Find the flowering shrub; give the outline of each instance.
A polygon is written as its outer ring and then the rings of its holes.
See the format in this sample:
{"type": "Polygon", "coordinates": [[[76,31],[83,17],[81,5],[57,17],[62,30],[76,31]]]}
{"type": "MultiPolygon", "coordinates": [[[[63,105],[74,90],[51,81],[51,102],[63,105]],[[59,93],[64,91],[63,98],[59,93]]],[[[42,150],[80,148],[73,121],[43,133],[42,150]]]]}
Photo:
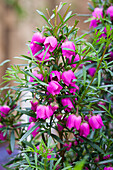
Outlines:
{"type": "MultiPolygon", "coordinates": [[[[106,26],[105,37],[103,35],[103,29],[102,31],[97,28],[103,21],[107,22],[109,21],[104,19],[103,8],[95,8],[91,19],[90,28],[92,25],[95,29],[92,43],[86,41],[84,38],[86,34],[79,37],[77,37],[78,28],[76,26],[78,22],[76,19],[74,26],[68,26],[67,21],[76,14],[72,14],[68,7],[63,17],[59,12],[66,3],[60,3],[60,5],[53,10],[53,15],[48,19],[42,12],[37,11],[45,20],[48,23],[42,29],[35,32],[29,45],[28,46],[28,55],[22,55],[20,59],[28,61],[28,64],[23,67],[23,65],[11,66],[11,68],[6,71],[6,75],[4,77],[5,81],[15,80],[16,85],[10,88],[15,91],[16,99],[4,106],[5,102],[1,104],[0,110],[2,122],[1,129],[5,128],[6,133],[1,139],[5,140],[9,130],[11,130],[11,140],[10,144],[12,152],[14,150],[15,140],[19,140],[18,146],[20,150],[16,157],[4,166],[10,165],[9,168],[24,169],[82,169],[105,169],[113,163],[112,154],[113,145],[112,136],[112,129],[111,125],[113,116],[112,115],[112,88],[112,84],[105,81],[106,72],[112,75],[112,61],[109,61],[109,49],[111,49],[113,38],[113,32],[110,25],[106,26]],[[24,91],[29,92],[31,96],[24,101],[29,101],[27,107],[22,108],[17,105],[14,109],[17,113],[13,117],[13,121],[8,121],[6,124],[7,114],[10,114],[9,119],[12,114],[10,110],[19,99],[20,95],[24,91]],[[23,114],[29,116],[29,122],[14,126],[13,123],[19,119],[23,114]],[[15,131],[18,132],[18,138],[16,138],[15,131]]],[[[105,14],[109,17],[109,11],[105,14]]],[[[6,99],[10,102],[10,97],[6,99]]],[[[3,136],[3,132],[1,130],[1,136],[3,136]]]]}

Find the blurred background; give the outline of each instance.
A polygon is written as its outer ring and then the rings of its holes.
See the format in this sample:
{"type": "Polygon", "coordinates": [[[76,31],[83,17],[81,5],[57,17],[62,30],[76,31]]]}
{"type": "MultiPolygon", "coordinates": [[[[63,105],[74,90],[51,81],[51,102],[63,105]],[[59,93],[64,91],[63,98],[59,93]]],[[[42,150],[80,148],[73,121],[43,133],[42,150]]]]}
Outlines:
{"type": "MultiPolygon", "coordinates": [[[[46,14],[46,8],[48,8],[51,15],[52,13],[52,8],[53,10],[56,5],[59,5],[60,1],[61,0],[0,0],[0,63],[4,61],[5,60],[12,60],[8,63],[7,63],[0,67],[0,84],[2,81],[2,77],[5,73],[6,68],[10,66],[10,64],[18,64],[23,62],[24,61],[20,60],[13,58],[22,54],[27,54],[28,50],[26,44],[27,44],[29,40],[31,40],[33,35],[33,31],[37,31],[36,30],[37,27],[41,28],[45,23],[45,22],[39,15],[36,11],[36,9],[40,10],[41,11],[45,14],[46,14]]],[[[68,4],[72,3],[70,10],[72,10],[74,14],[75,13],[84,14],[90,14],[90,12],[88,9],[88,0],[62,0],[62,2],[67,2],[68,4]]],[[[89,17],[76,17],[76,16],[68,23],[72,26],[74,22],[75,19],[79,19],[80,21],[78,25],[76,25],[80,28],[78,34],[79,35],[83,33],[83,30],[88,32],[89,27],[89,23],[87,24],[83,22],[89,17]]],[[[64,9],[65,11],[65,6],[64,9]]]]}

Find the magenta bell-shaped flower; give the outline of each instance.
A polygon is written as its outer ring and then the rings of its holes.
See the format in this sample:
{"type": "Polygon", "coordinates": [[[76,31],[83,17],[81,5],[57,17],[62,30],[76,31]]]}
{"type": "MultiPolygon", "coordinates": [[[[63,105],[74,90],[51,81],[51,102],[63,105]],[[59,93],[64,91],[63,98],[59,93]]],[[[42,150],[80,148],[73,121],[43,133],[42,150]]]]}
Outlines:
{"type": "Polygon", "coordinates": [[[79,129],[81,124],[81,120],[82,120],[81,116],[77,116],[73,114],[72,115],[68,115],[70,116],[68,117],[66,126],[69,128],[72,128],[73,127],[77,129],[78,131],[79,129]]]}
{"type": "Polygon", "coordinates": [[[67,147],[66,149],[68,152],[71,148],[72,144],[71,142],[68,144],[66,143],[62,146],[67,147]]]}
{"type": "Polygon", "coordinates": [[[64,57],[69,58],[74,55],[75,55],[75,47],[74,43],[70,41],[67,41],[63,43],[61,47],[62,51],[63,57],[66,56],[64,57]],[[66,48],[67,48],[67,49],[66,50],[66,48]]]}
{"type": "Polygon", "coordinates": [[[69,71],[64,71],[62,74],[62,79],[64,83],[68,86],[72,83],[72,80],[76,79],[76,78],[73,72],[71,71],[73,70],[67,70],[69,71]]]}
{"type": "Polygon", "coordinates": [[[51,80],[53,81],[49,82],[49,85],[47,87],[48,92],[54,96],[55,95],[60,93],[60,91],[63,87],[56,81],[51,80]]]}
{"type": "Polygon", "coordinates": [[[111,18],[112,21],[113,19],[113,6],[110,6],[107,10],[107,16],[109,14],[111,18]]]}
{"type": "Polygon", "coordinates": [[[69,111],[73,110],[71,109],[75,107],[73,105],[70,98],[65,98],[61,100],[61,102],[64,107],[67,106],[65,109],[65,111],[71,112],[69,111]]]}
{"type": "Polygon", "coordinates": [[[103,126],[105,125],[103,124],[101,116],[98,114],[99,115],[94,116],[96,115],[90,117],[88,121],[89,125],[91,126],[93,131],[95,130],[93,129],[98,129],[102,127],[103,126]]]}
{"type": "Polygon", "coordinates": [[[45,50],[43,51],[38,55],[34,57],[38,60],[39,60],[39,64],[40,63],[43,61],[47,61],[45,62],[49,61],[49,59],[50,55],[48,51],[47,54],[45,50]]]}
{"type": "Polygon", "coordinates": [[[6,117],[6,116],[9,112],[10,111],[10,107],[6,105],[2,106],[0,106],[0,111],[1,117],[6,117]]]}
{"type": "MultiPolygon", "coordinates": [[[[40,131],[36,131],[41,127],[37,127],[31,134],[33,135],[34,138],[39,132],[40,131]]],[[[28,130],[30,130],[34,125],[35,127],[35,123],[34,122],[30,123],[30,125],[28,126],[28,130]]]]}
{"type": "Polygon", "coordinates": [[[113,170],[113,167],[105,167],[104,170],[113,170]]]}
{"type": "Polygon", "coordinates": [[[64,128],[62,125],[64,124],[61,122],[59,123],[58,121],[57,125],[58,127],[58,131],[62,131],[64,128]]]}
{"type": "Polygon", "coordinates": [[[57,71],[52,71],[50,74],[50,80],[53,81],[51,80],[60,81],[61,75],[61,73],[57,71]]]}
{"type": "Polygon", "coordinates": [[[90,68],[89,67],[88,72],[91,77],[93,77],[96,71],[96,68],[94,67],[90,68]]]}
{"type": "Polygon", "coordinates": [[[48,51],[53,52],[54,50],[57,46],[57,39],[55,37],[51,36],[50,36],[46,38],[44,42],[45,48],[47,49],[49,47],[48,51]]]}
{"type": "Polygon", "coordinates": [[[53,111],[50,106],[39,105],[38,107],[37,105],[37,110],[36,111],[37,117],[35,118],[39,119],[38,118],[46,120],[44,119],[48,118],[53,115],[53,111]]]}
{"type": "Polygon", "coordinates": [[[79,133],[80,131],[80,136],[87,137],[90,132],[90,128],[88,123],[84,122],[80,125],[79,133]]]}
{"type": "Polygon", "coordinates": [[[32,102],[34,101],[30,101],[31,105],[31,111],[32,109],[35,113],[36,112],[37,104],[38,106],[38,101],[32,102]]]}

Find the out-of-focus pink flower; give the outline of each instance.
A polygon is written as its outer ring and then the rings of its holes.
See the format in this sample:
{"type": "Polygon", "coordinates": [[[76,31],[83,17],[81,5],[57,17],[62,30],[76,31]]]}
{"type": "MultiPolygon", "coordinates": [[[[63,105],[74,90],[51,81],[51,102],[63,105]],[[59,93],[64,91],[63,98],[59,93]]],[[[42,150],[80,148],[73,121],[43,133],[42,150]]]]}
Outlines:
{"type": "Polygon", "coordinates": [[[7,146],[6,150],[9,155],[13,154],[12,153],[11,149],[8,147],[7,146]]]}
{"type": "MultiPolygon", "coordinates": [[[[39,132],[40,131],[36,131],[41,127],[37,127],[31,134],[33,135],[34,138],[39,132]]],[[[28,127],[28,131],[29,130],[34,126],[35,126],[35,123],[33,122],[32,121],[28,127]]]]}
{"type": "Polygon", "coordinates": [[[113,52],[112,51],[108,53],[110,54],[109,57],[109,61],[113,61],[113,52]]]}
{"type": "Polygon", "coordinates": [[[82,120],[81,116],[77,116],[73,114],[70,114],[72,115],[68,115],[70,116],[68,117],[66,126],[69,128],[72,128],[73,127],[77,129],[78,131],[79,129],[81,124],[81,120],[82,120]]]}
{"type": "Polygon", "coordinates": [[[29,118],[29,122],[36,122],[38,120],[35,118],[30,116],[29,118]]]}
{"type": "MultiPolygon", "coordinates": [[[[77,54],[76,54],[74,59],[73,62],[79,61],[80,60],[80,56],[77,54]]],[[[69,58],[69,62],[68,63],[70,64],[72,60],[72,56],[70,57],[69,58]]],[[[71,65],[73,68],[76,67],[76,64],[71,64],[71,65]]],[[[80,63],[79,68],[82,68],[83,66],[83,64],[81,64],[80,63]]],[[[81,55],[81,61],[83,57],[81,55]]]]}
{"type": "Polygon", "coordinates": [[[34,101],[30,101],[31,105],[31,111],[32,109],[35,113],[36,112],[37,104],[38,106],[38,101],[32,102],[34,101]]]}
{"type": "Polygon", "coordinates": [[[48,51],[53,52],[57,46],[57,39],[55,38],[56,37],[50,36],[46,38],[44,42],[45,48],[47,49],[49,47],[48,51]]]}
{"type": "Polygon", "coordinates": [[[107,10],[107,16],[109,14],[111,18],[111,22],[113,19],[113,6],[110,6],[107,10]]]}
{"type": "Polygon", "coordinates": [[[98,106],[101,110],[105,110],[99,105],[101,105],[105,106],[107,104],[104,102],[100,102],[102,101],[98,102],[98,106]]]}
{"type": "Polygon", "coordinates": [[[65,109],[65,111],[71,112],[69,111],[73,110],[71,109],[75,107],[73,105],[70,98],[65,98],[61,100],[61,102],[64,107],[67,106],[65,109]]]}
{"type": "Polygon", "coordinates": [[[103,124],[101,116],[98,114],[99,115],[94,116],[96,115],[90,117],[88,121],[89,125],[91,126],[93,131],[95,130],[93,129],[96,129],[103,128],[101,127],[105,125],[103,124]]]}
{"type": "Polygon", "coordinates": [[[38,107],[37,105],[37,110],[36,111],[37,117],[35,118],[39,119],[38,118],[46,120],[44,119],[48,118],[53,115],[53,111],[50,106],[39,105],[38,107]]]}
{"type": "Polygon", "coordinates": [[[95,28],[100,21],[99,20],[101,16],[103,19],[103,8],[95,8],[92,14],[93,18],[92,16],[92,19],[90,23],[90,27],[94,27],[95,28]]]}
{"type": "Polygon", "coordinates": [[[62,167],[60,165],[57,165],[55,170],[58,170],[62,167]]]}
{"type": "Polygon", "coordinates": [[[61,77],[64,83],[68,86],[72,83],[72,80],[76,79],[76,78],[73,72],[71,71],[73,70],[67,70],[69,71],[65,71],[62,73],[62,77],[61,77]]]}
{"type": "Polygon", "coordinates": [[[46,37],[43,37],[41,33],[37,32],[36,34],[35,32],[32,38],[32,40],[30,44],[30,47],[33,54],[34,55],[39,51],[43,48],[42,47],[41,45],[43,42],[44,44],[45,38],[46,37]],[[39,43],[39,44],[38,45],[38,43],[39,43]],[[41,44],[40,44],[40,43],[41,43],[41,44]]]}
{"type": "MultiPolygon", "coordinates": [[[[43,75],[42,74],[38,74],[37,71],[33,71],[33,73],[32,73],[34,76],[42,81],[43,81],[43,75]]],[[[34,78],[30,76],[29,82],[34,82],[35,79],[34,78]]]]}
{"type": "Polygon", "coordinates": [[[49,61],[49,60],[50,55],[48,51],[47,53],[44,49],[40,54],[35,56],[36,59],[39,60],[39,64],[40,63],[43,61],[47,61],[45,62],[49,61]]]}
{"type": "Polygon", "coordinates": [[[63,56],[66,56],[64,57],[69,58],[74,55],[75,57],[75,46],[73,42],[71,41],[67,41],[63,43],[61,47],[62,48],[62,52],[63,56]],[[65,49],[66,48],[68,49],[65,49]]]}
{"type": "Polygon", "coordinates": [[[113,170],[113,167],[104,167],[104,170],[113,170]]]}
{"type": "Polygon", "coordinates": [[[88,123],[84,122],[80,125],[79,133],[80,131],[80,136],[87,137],[90,132],[90,128],[88,123]]]}
{"type": "Polygon", "coordinates": [[[1,129],[2,127],[3,129],[4,125],[0,125],[0,141],[1,139],[2,141],[6,140],[7,136],[7,133],[4,137],[4,133],[1,129]]]}
{"type": "Polygon", "coordinates": [[[68,144],[66,143],[62,146],[67,147],[66,149],[68,152],[71,148],[72,144],[71,142],[68,144]]]}
{"type": "Polygon", "coordinates": [[[0,106],[0,111],[1,117],[6,117],[6,114],[7,116],[10,110],[10,107],[6,105],[2,106],[0,106]]]}
{"type": "Polygon", "coordinates": [[[110,154],[105,156],[102,158],[105,160],[110,158],[110,154]]]}
{"type": "Polygon", "coordinates": [[[48,92],[54,96],[54,95],[59,94],[61,90],[63,87],[56,81],[51,80],[53,81],[49,82],[49,85],[47,87],[48,92]]]}
{"type": "Polygon", "coordinates": [[[90,68],[89,67],[88,72],[91,77],[93,77],[96,71],[96,68],[94,67],[90,68]]]}
{"type": "Polygon", "coordinates": [[[58,129],[58,131],[61,131],[65,128],[62,126],[63,124],[62,122],[58,123],[60,122],[57,123],[58,129]],[[61,124],[62,124],[62,125],[61,125],[61,124]]]}
{"type": "Polygon", "coordinates": [[[75,94],[73,93],[75,92],[80,89],[79,88],[75,83],[72,83],[69,85],[72,87],[69,87],[70,94],[71,93],[75,94]]]}
{"type": "Polygon", "coordinates": [[[60,115],[55,115],[56,118],[60,121],[62,117],[62,115],[58,114],[60,115]]]}
{"type": "Polygon", "coordinates": [[[50,80],[60,81],[61,74],[59,73],[61,72],[56,71],[52,71],[50,74],[50,80]]]}
{"type": "Polygon", "coordinates": [[[88,121],[89,119],[90,118],[86,115],[84,118],[85,121],[88,121]]]}
{"type": "Polygon", "coordinates": [[[53,112],[57,110],[59,107],[57,103],[55,102],[54,102],[50,104],[50,106],[53,111],[53,112]]]}

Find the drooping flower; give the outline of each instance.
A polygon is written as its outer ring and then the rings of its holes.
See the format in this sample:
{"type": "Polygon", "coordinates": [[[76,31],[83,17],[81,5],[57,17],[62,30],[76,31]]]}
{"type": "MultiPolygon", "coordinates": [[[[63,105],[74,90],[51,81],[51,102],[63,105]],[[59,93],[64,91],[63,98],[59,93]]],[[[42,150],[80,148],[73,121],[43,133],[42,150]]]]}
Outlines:
{"type": "Polygon", "coordinates": [[[44,119],[48,118],[53,115],[53,111],[50,106],[39,105],[38,107],[37,105],[37,110],[36,111],[37,117],[35,118],[39,119],[38,118],[46,120],[44,119]]]}
{"type": "Polygon", "coordinates": [[[71,112],[69,111],[73,110],[71,109],[74,108],[73,103],[72,103],[70,98],[64,98],[60,100],[62,101],[61,102],[64,107],[67,106],[65,109],[65,111],[71,112]]]}
{"type": "Polygon", "coordinates": [[[65,71],[63,72],[61,77],[64,83],[68,86],[72,83],[72,80],[76,79],[76,78],[73,72],[71,71],[73,70],[67,70],[69,71],[65,71]]]}
{"type": "Polygon", "coordinates": [[[47,87],[48,92],[54,96],[55,95],[60,93],[60,92],[63,87],[56,81],[52,80],[51,83],[50,81],[47,87]]]}
{"type": "Polygon", "coordinates": [[[0,125],[0,141],[1,139],[2,141],[6,140],[7,136],[7,134],[4,135],[4,133],[1,129],[2,127],[3,129],[4,125],[0,125]]]}
{"type": "Polygon", "coordinates": [[[54,116],[60,121],[62,117],[62,116],[63,115],[59,114],[54,116]]]}
{"type": "Polygon", "coordinates": [[[81,121],[82,120],[81,116],[77,116],[73,114],[70,114],[72,115],[68,115],[70,116],[68,117],[66,126],[69,128],[72,128],[73,127],[77,129],[78,131],[80,129],[81,121]]]}
{"type": "Polygon", "coordinates": [[[50,80],[60,81],[61,75],[61,73],[57,71],[52,71],[50,74],[50,80]]]}
{"type": "Polygon", "coordinates": [[[95,130],[93,129],[96,129],[103,128],[101,127],[105,125],[103,124],[101,116],[98,114],[99,115],[94,115],[89,118],[88,122],[90,126],[91,126],[93,131],[95,130]]]}
{"type": "Polygon", "coordinates": [[[88,72],[91,77],[93,77],[96,71],[96,68],[94,67],[90,68],[89,67],[88,72]]]}
{"type": "Polygon", "coordinates": [[[111,18],[111,22],[113,19],[113,6],[110,6],[107,10],[107,16],[109,14],[111,18]]]}
{"type": "Polygon", "coordinates": [[[55,38],[56,37],[50,36],[46,38],[44,42],[45,48],[47,49],[49,47],[48,51],[53,52],[57,46],[57,39],[55,38]]]}
{"type": "Polygon", "coordinates": [[[32,102],[34,101],[30,101],[31,105],[31,111],[32,109],[35,113],[36,112],[37,104],[38,106],[38,101],[32,102]]]}
{"type": "Polygon", "coordinates": [[[10,107],[6,105],[2,106],[0,106],[0,113],[1,117],[6,117],[6,114],[7,116],[10,110],[10,107]]]}
{"type": "Polygon", "coordinates": [[[48,53],[50,52],[47,52],[44,50],[39,54],[34,57],[39,61],[40,64],[42,61],[47,61],[45,62],[49,61],[50,54],[48,53]]]}
{"type": "MultiPolygon", "coordinates": [[[[72,56],[70,56],[69,59],[68,63],[72,65],[70,66],[74,68],[75,66],[76,68],[76,62],[75,64],[71,64],[72,60],[72,56]]],[[[74,59],[73,62],[73,63],[80,60],[80,56],[77,54],[76,54],[74,59]]],[[[79,68],[83,67],[83,64],[81,64],[80,63],[79,68]]],[[[83,57],[81,55],[81,61],[83,57]]]]}
{"type": "Polygon", "coordinates": [[[55,102],[54,102],[50,104],[50,106],[53,111],[53,112],[57,110],[59,107],[57,103],[55,102]]]}
{"type": "Polygon", "coordinates": [[[38,51],[40,51],[42,48],[41,44],[44,43],[45,39],[45,37],[43,37],[41,33],[37,32],[36,34],[35,32],[32,38],[32,40],[30,44],[30,48],[34,56],[38,51]]]}
{"type": "Polygon", "coordinates": [[[67,57],[65,58],[69,58],[74,55],[75,55],[75,46],[73,42],[71,41],[67,41],[63,43],[61,47],[63,56],[67,57]],[[67,48],[67,49],[66,50],[66,48],[67,48]]]}
{"type": "MultiPolygon", "coordinates": [[[[37,127],[31,134],[33,135],[34,138],[39,132],[40,131],[36,131],[41,127],[37,127]]],[[[28,127],[28,131],[29,130],[34,126],[35,126],[35,123],[33,122],[32,121],[28,127]]]]}
{"type": "Polygon", "coordinates": [[[90,23],[90,27],[94,27],[95,28],[100,21],[101,20],[99,20],[101,16],[103,19],[103,8],[95,8],[92,14],[93,18],[92,16],[92,19],[90,23]]]}
{"type": "Polygon", "coordinates": [[[9,155],[13,154],[12,153],[11,149],[8,147],[7,146],[6,150],[9,155]]]}
{"type": "Polygon", "coordinates": [[[72,144],[71,142],[68,144],[66,143],[62,146],[67,147],[66,149],[68,152],[71,148],[72,144]]]}
{"type": "Polygon", "coordinates": [[[113,170],[113,167],[104,167],[104,170],[113,170]]]}
{"type": "MultiPolygon", "coordinates": [[[[34,76],[42,81],[43,81],[43,75],[42,74],[38,74],[37,71],[33,71],[33,73],[32,73],[34,76]]],[[[34,78],[30,76],[29,82],[34,82],[35,78],[34,78]]]]}
{"type": "Polygon", "coordinates": [[[90,132],[90,128],[88,123],[84,122],[80,125],[79,133],[80,131],[80,136],[87,137],[90,132]]]}
{"type": "Polygon", "coordinates": [[[63,124],[62,122],[58,123],[60,122],[57,123],[58,129],[58,131],[61,131],[65,128],[62,126],[63,124]],[[61,124],[62,124],[62,125],[61,125],[61,124]]]}

